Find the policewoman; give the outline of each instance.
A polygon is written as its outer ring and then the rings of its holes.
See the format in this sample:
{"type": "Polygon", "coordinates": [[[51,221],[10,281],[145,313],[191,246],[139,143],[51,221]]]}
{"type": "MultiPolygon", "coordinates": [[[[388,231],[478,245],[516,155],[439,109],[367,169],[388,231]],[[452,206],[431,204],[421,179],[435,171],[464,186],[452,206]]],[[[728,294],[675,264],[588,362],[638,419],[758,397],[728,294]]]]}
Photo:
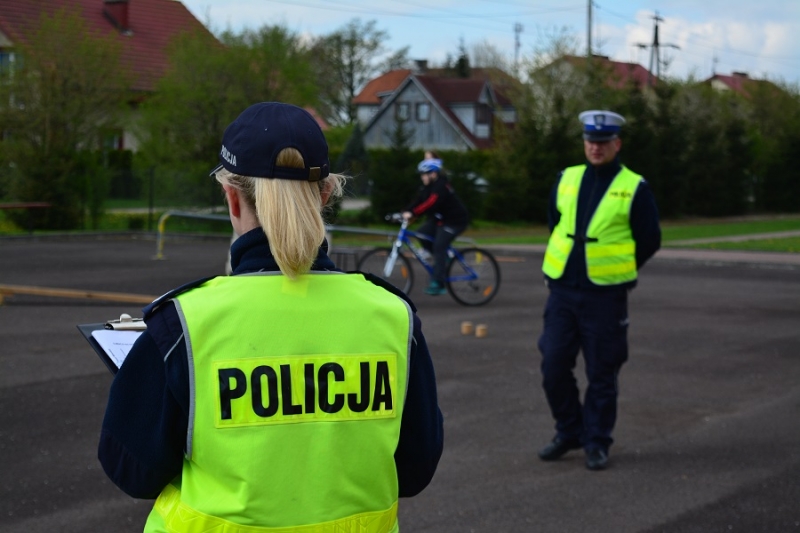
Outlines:
{"type": "Polygon", "coordinates": [[[283,103],[258,103],[246,109],[224,132],[219,166],[213,173],[224,191],[233,228],[240,236],[231,246],[232,275],[200,280],[170,292],[144,309],[147,330],[140,336],[112,383],[99,444],[99,459],[111,481],[135,498],[157,498],[144,528],[148,532],[323,533],[345,531],[398,532],[398,498],[416,495],[430,483],[442,451],[443,431],[432,363],[413,304],[394,289],[360,273],[342,274],[327,257],[321,212],[328,199],[341,193],[343,177],[329,173],[328,146],[316,121],[304,109],[283,103]]]}
{"type": "Polygon", "coordinates": [[[544,314],[544,328],[538,344],[542,357],[543,388],[555,423],[556,434],[552,441],[538,452],[543,461],[556,460],[571,450],[584,448],[586,467],[592,471],[606,468],[617,414],[618,374],[628,355],[627,333],[628,325],[627,299],[629,291],[636,285],[638,270],[659,250],[661,237],[657,207],[651,190],[643,178],[620,163],[618,155],[621,148],[620,131],[625,119],[612,111],[592,110],[581,113],[586,164],[565,168],[553,188],[549,202],[548,221],[551,233],[543,262],[543,270],[549,293],[544,314]],[[583,354],[588,385],[582,403],[573,371],[579,351],[583,354]]]}

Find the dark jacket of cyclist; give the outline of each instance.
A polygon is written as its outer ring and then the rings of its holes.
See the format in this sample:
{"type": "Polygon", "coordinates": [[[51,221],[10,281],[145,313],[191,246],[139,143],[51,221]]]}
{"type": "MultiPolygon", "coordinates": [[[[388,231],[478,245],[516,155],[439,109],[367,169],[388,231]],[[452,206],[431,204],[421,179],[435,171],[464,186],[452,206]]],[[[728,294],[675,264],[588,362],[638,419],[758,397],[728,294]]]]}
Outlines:
{"type": "Polygon", "coordinates": [[[469,221],[469,215],[467,209],[458,197],[446,174],[441,169],[441,161],[436,159],[428,159],[421,162],[418,166],[418,171],[424,184],[420,189],[417,196],[404,210],[412,213],[414,217],[427,216],[428,220],[434,220],[437,225],[466,226],[469,221]],[[432,179],[426,182],[425,174],[431,175],[432,179]]]}
{"type": "Polygon", "coordinates": [[[423,183],[423,186],[416,199],[404,209],[403,215],[406,219],[427,215],[427,221],[418,228],[418,232],[432,237],[433,241],[420,240],[423,247],[433,254],[434,264],[431,282],[425,292],[432,295],[446,294],[445,286],[447,259],[447,249],[455,238],[465,230],[469,221],[468,211],[456,194],[446,175],[442,171],[442,164],[440,159],[425,159],[418,164],[417,170],[423,183]]]}

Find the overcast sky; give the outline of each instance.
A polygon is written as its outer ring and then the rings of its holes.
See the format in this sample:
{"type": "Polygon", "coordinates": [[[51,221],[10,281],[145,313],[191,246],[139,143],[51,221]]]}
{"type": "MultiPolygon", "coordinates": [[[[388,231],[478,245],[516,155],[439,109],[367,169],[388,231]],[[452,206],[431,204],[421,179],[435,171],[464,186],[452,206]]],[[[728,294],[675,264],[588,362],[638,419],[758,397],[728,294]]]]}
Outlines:
{"type": "MultiPolygon", "coordinates": [[[[386,44],[392,51],[410,45],[410,57],[441,64],[448,55],[456,56],[462,38],[468,49],[475,43],[488,42],[505,54],[511,64],[515,56],[515,25],[520,25],[518,57],[529,56],[548,42],[550,36],[564,28],[577,39],[581,55],[586,51],[588,0],[190,0],[181,0],[192,13],[216,32],[228,28],[236,30],[279,24],[301,34],[324,35],[340,28],[353,18],[376,21],[378,29],[385,30],[390,37],[386,44]]],[[[650,64],[656,12],[659,16],[660,58],[668,61],[667,74],[684,80],[690,75],[703,79],[714,73],[729,74],[735,71],[748,73],[751,77],[764,78],[795,84],[800,83],[800,0],[597,0],[592,9],[592,35],[593,51],[620,61],[637,62],[647,68],[650,64]]]]}

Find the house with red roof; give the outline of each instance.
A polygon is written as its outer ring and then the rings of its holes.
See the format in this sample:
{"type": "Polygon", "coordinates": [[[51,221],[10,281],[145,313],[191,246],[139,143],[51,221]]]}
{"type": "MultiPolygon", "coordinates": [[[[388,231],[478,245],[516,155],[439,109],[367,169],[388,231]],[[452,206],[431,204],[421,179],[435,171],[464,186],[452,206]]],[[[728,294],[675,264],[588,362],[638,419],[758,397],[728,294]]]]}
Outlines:
{"type": "MultiPolygon", "coordinates": [[[[623,89],[631,84],[643,90],[653,86],[658,82],[657,77],[642,66],[636,63],[615,61],[606,56],[594,55],[591,58],[591,66],[604,73],[607,86],[616,89],[623,89]]],[[[548,69],[560,68],[570,73],[588,69],[590,65],[585,56],[565,55],[543,68],[548,69]]]]}
{"type": "Polygon", "coordinates": [[[494,128],[499,125],[513,125],[516,121],[516,113],[503,88],[513,83],[512,78],[496,69],[471,69],[469,78],[456,77],[448,69],[427,69],[424,62],[418,62],[416,69],[396,69],[371,80],[353,100],[358,120],[364,128],[364,143],[367,148],[383,148],[391,146],[393,134],[401,120],[411,135],[410,147],[416,149],[451,150],[463,151],[491,148],[495,136],[494,128]]]}
{"type": "MultiPolygon", "coordinates": [[[[121,63],[131,73],[133,93],[131,99],[132,106],[155,90],[157,81],[166,73],[169,66],[168,48],[172,39],[183,32],[200,32],[208,35],[210,44],[218,42],[202,23],[178,0],[0,0],[0,69],[12,69],[15,62],[19,60],[20,48],[36,30],[44,13],[51,14],[60,9],[71,9],[81,14],[89,30],[99,35],[107,35],[121,43],[121,63]]],[[[119,148],[135,149],[136,140],[126,133],[117,144],[119,148]]]]}
{"type": "Polygon", "coordinates": [[[767,80],[762,80],[750,78],[748,74],[744,72],[734,72],[730,75],[715,74],[702,82],[710,85],[713,89],[722,92],[731,92],[746,98],[751,98],[757,91],[765,89],[777,92],[782,90],[775,84],[767,80]]]}

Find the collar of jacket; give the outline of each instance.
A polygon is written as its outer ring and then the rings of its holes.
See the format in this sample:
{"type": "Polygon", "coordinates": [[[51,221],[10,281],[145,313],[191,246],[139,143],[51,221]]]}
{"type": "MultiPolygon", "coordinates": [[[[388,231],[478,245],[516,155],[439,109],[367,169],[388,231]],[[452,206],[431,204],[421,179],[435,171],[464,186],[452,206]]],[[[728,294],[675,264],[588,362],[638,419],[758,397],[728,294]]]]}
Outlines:
{"type": "MultiPolygon", "coordinates": [[[[261,228],[255,228],[236,239],[231,247],[231,260],[232,274],[235,275],[263,271],[278,271],[279,268],[272,253],[266,236],[261,228]]],[[[327,254],[327,241],[323,241],[311,270],[324,271],[333,271],[338,270],[327,254]]]]}
{"type": "Polygon", "coordinates": [[[611,180],[618,174],[621,169],[621,164],[618,156],[613,160],[606,164],[598,166],[594,166],[587,161],[587,170],[592,173],[598,178],[604,180],[611,180]]]}

